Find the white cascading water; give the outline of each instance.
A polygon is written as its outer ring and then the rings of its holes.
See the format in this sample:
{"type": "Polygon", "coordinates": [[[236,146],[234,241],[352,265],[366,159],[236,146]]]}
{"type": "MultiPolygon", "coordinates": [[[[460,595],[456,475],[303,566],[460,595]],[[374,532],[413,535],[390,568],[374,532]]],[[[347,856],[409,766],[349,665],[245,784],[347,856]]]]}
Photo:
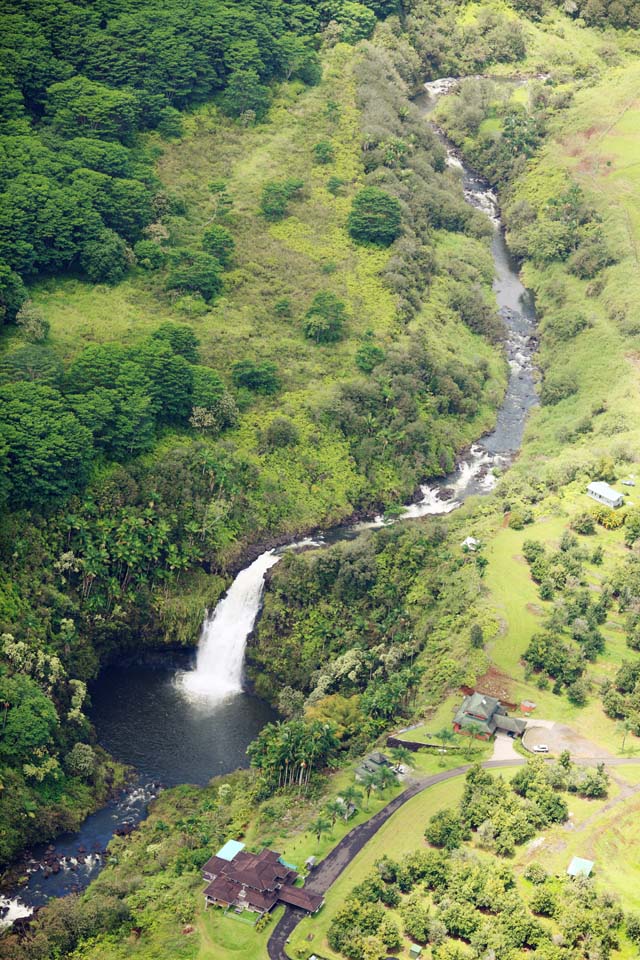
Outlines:
{"type": "Polygon", "coordinates": [[[7,898],[0,895],[0,930],[4,927],[10,927],[16,920],[30,916],[33,911],[31,907],[25,905],[17,898],[7,898]]]}
{"type": "Polygon", "coordinates": [[[220,700],[242,691],[242,676],[246,641],[254,626],[260,607],[264,586],[264,577],[267,570],[278,562],[281,557],[271,550],[260,555],[253,563],[238,574],[226,595],[217,605],[212,615],[204,623],[197,654],[196,669],[180,674],[179,683],[187,693],[212,700],[220,700]]]}

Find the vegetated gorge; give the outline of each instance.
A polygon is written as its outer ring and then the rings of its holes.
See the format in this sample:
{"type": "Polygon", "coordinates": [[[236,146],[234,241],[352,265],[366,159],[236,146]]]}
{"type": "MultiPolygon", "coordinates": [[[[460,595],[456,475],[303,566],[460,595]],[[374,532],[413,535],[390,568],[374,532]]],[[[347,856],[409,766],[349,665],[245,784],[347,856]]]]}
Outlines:
{"type": "MultiPolygon", "coordinates": [[[[531,364],[535,315],[530,297],[523,288],[505,244],[496,200],[488,184],[467,170],[441,135],[447,153],[446,162],[460,173],[466,201],[487,216],[492,225],[491,247],[496,274],[494,284],[499,313],[505,322],[506,342],[511,372],[494,430],[462,456],[453,472],[437,484],[421,485],[419,495],[393,519],[382,516],[317,532],[314,536],[267,550],[237,574],[227,593],[204,623],[195,667],[177,653],[106,667],[92,687],[91,716],[102,748],[137,771],[135,782],[104,808],[88,818],[77,833],[62,837],[56,844],[55,872],[44,848],[28,864],[29,879],[7,911],[7,917],[25,913],[29,907],[80,888],[99,870],[107,843],[115,830],[126,832],[144,812],[159,787],[183,782],[204,784],[216,773],[225,773],[243,764],[247,745],[273,715],[265,703],[243,692],[245,646],[260,610],[265,574],[287,552],[355,539],[362,530],[384,526],[399,520],[447,513],[459,506],[470,495],[490,490],[495,480],[491,469],[508,465],[519,448],[527,413],[536,398],[531,364]]],[[[441,89],[437,81],[427,85],[427,93],[414,101],[425,121],[441,89]]]]}
{"type": "MultiPolygon", "coordinates": [[[[354,764],[389,732],[413,722],[418,740],[442,739],[441,756],[415,754],[414,777],[485,753],[449,732],[461,685],[515,702],[535,700],[540,717],[575,731],[583,757],[613,758],[640,733],[636,716],[639,522],[631,501],[619,511],[588,507],[587,482],[633,480],[637,460],[636,200],[626,152],[633,141],[640,45],[638,4],[525,1],[472,3],[270,5],[75,3],[59,6],[3,2],[0,232],[1,374],[0,675],[0,856],[6,875],[0,957],[267,956],[268,914],[252,927],[203,909],[200,868],[227,838],[278,849],[289,862],[326,854],[347,829],[335,807],[352,791],[358,824],[383,809],[399,782],[352,787],[354,764]],[[533,352],[539,335],[540,407],[536,409],[533,352]]],[[[350,867],[321,912],[299,925],[289,956],[382,957],[421,943],[435,958],[632,956],[640,935],[635,899],[610,870],[574,890],[519,860],[518,845],[571,815],[561,794],[633,805],[636,781],[580,772],[566,750],[555,767],[529,766],[508,786],[478,772],[469,775],[458,813],[455,778],[449,796],[431,793],[417,810],[421,838],[453,859],[394,865],[389,856],[415,851],[417,838],[379,848],[374,877],[350,867]],[[472,886],[493,890],[491,903],[459,891],[472,886]],[[472,850],[454,854],[464,841],[484,850],[486,873],[472,850]],[[516,857],[513,876],[499,858],[516,857]]]]}

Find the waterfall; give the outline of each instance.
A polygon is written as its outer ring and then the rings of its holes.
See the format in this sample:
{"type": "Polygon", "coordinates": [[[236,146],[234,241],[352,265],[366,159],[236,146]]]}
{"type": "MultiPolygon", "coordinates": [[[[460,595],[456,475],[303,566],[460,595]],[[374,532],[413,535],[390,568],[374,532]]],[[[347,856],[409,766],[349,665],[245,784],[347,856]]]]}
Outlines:
{"type": "Polygon", "coordinates": [[[259,611],[264,588],[264,576],[267,570],[279,561],[280,556],[271,550],[260,555],[253,563],[238,574],[226,595],[220,600],[211,616],[205,620],[198,648],[196,669],[179,675],[179,683],[186,692],[213,700],[220,700],[232,694],[241,692],[244,655],[247,639],[253,628],[259,611]]]}

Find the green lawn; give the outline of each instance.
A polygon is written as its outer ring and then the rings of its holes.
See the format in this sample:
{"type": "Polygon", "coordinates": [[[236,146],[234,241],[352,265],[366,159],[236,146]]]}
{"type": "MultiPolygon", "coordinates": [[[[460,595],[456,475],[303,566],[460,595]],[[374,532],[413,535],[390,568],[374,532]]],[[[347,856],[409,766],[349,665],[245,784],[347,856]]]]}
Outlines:
{"type": "Polygon", "coordinates": [[[340,955],[331,951],[326,942],[326,933],[333,917],[351,888],[363,879],[378,859],[386,854],[396,858],[424,844],[424,831],[427,819],[440,808],[456,804],[461,796],[464,780],[461,776],[450,781],[434,786],[415,797],[394,814],[355,858],[328,892],[325,905],[317,916],[303,919],[292,936],[288,952],[291,959],[306,958],[316,950],[331,960],[341,960],[340,955]],[[314,938],[309,941],[310,933],[314,938]]]}
{"type": "MultiPolygon", "coordinates": [[[[619,802],[620,787],[613,782],[607,800],[591,801],[573,797],[568,801],[571,815],[570,824],[554,826],[545,830],[541,841],[531,850],[531,844],[516,854],[516,870],[533,861],[540,861],[551,873],[563,875],[573,856],[580,856],[595,861],[594,875],[600,888],[612,891],[618,896],[625,910],[640,910],[640,858],[637,852],[640,847],[640,795],[636,794],[619,802]]],[[[640,777],[640,768],[616,768],[612,773],[618,778],[634,783],[637,788],[640,777]]]]}
{"type": "Polygon", "coordinates": [[[279,907],[273,912],[271,921],[264,930],[257,933],[253,926],[230,915],[225,915],[220,908],[211,908],[203,909],[198,921],[199,945],[198,951],[195,955],[195,960],[263,960],[267,957],[266,943],[285,908],[279,907]]]}

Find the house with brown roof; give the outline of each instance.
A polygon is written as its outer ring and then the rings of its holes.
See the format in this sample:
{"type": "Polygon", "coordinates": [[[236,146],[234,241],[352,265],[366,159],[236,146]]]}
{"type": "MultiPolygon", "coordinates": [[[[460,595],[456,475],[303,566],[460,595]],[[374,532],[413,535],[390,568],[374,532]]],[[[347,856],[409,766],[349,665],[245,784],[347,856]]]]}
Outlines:
{"type": "Polygon", "coordinates": [[[238,911],[247,910],[260,914],[268,913],[278,903],[284,903],[304,910],[309,913],[315,913],[324,902],[321,896],[294,885],[298,875],[295,869],[283,862],[278,853],[264,848],[258,855],[245,851],[244,844],[229,840],[204,866],[202,871],[204,879],[208,882],[204,894],[207,905],[217,905],[238,911]]]}

